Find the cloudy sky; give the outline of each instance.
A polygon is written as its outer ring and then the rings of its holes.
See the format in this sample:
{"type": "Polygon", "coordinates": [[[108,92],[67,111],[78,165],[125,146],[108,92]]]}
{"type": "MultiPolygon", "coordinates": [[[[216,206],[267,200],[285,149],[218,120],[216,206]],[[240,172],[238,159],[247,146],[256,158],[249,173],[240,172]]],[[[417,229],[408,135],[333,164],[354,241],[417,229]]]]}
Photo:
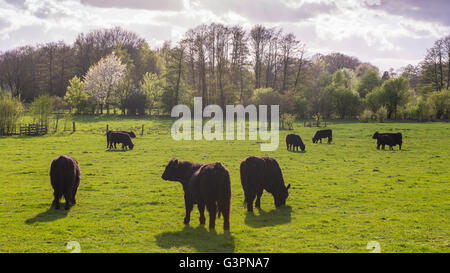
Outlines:
{"type": "Polygon", "coordinates": [[[450,34],[450,0],[275,0],[164,0],[160,1],[132,0],[0,0],[0,51],[11,49],[17,46],[63,40],[69,43],[73,42],[78,33],[100,28],[119,26],[135,32],[146,39],[153,48],[160,46],[164,40],[177,41],[186,30],[202,23],[216,22],[226,24],[238,24],[248,29],[257,24],[282,27],[285,31],[294,33],[299,40],[306,44],[309,54],[339,52],[358,57],[360,60],[370,62],[385,70],[392,67],[397,69],[410,63],[417,64],[424,56],[427,48],[430,48],[435,40],[450,34]]]}

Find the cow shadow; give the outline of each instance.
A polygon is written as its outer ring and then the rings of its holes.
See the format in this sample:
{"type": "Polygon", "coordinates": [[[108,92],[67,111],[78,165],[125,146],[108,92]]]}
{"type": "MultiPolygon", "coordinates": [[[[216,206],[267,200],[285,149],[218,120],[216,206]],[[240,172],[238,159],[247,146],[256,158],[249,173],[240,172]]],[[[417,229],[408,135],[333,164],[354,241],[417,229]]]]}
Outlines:
{"type": "Polygon", "coordinates": [[[292,150],[288,150],[288,152],[297,153],[306,153],[306,149],[305,151],[301,151],[300,149],[300,151],[292,150]]]}
{"type": "Polygon", "coordinates": [[[105,152],[126,152],[130,150],[113,149],[109,150],[110,149],[106,149],[105,152]]]}
{"type": "Polygon", "coordinates": [[[167,249],[174,247],[190,246],[202,253],[232,253],[235,249],[235,245],[234,238],[229,231],[225,231],[223,234],[219,234],[214,230],[207,230],[202,224],[196,228],[193,228],[187,225],[180,231],[170,232],[164,232],[155,236],[157,245],[162,248],[167,249]]]}
{"type": "Polygon", "coordinates": [[[64,218],[68,215],[69,210],[65,210],[63,205],[62,203],[62,208],[57,210],[52,207],[43,212],[40,213],[36,215],[32,218],[26,220],[25,223],[28,224],[32,224],[36,222],[49,222],[64,218]]]}
{"type": "Polygon", "coordinates": [[[260,208],[257,208],[259,215],[257,215],[253,212],[247,212],[245,220],[244,219],[245,224],[251,227],[256,228],[268,227],[273,226],[285,224],[291,222],[292,207],[288,206],[284,206],[277,209],[272,210],[267,212],[260,208]]]}

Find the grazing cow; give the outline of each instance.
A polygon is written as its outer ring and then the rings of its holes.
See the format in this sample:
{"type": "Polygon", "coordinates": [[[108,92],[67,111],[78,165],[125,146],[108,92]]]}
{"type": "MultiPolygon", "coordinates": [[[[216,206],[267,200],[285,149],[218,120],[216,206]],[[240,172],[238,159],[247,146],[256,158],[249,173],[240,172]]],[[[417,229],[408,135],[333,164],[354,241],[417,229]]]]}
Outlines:
{"type": "Polygon", "coordinates": [[[116,148],[116,144],[119,143],[123,144],[122,145],[122,150],[127,149],[127,147],[131,150],[133,149],[134,145],[131,140],[131,139],[130,135],[126,133],[116,132],[111,132],[108,136],[109,140],[111,144],[109,147],[110,150],[112,147],[112,143],[114,143],[114,148],[116,148]]]}
{"type": "Polygon", "coordinates": [[[249,156],[241,162],[240,167],[241,183],[244,191],[245,199],[244,204],[246,204],[249,212],[253,212],[253,202],[256,196],[255,206],[260,209],[260,200],[264,190],[265,190],[272,194],[274,198],[275,207],[277,208],[285,204],[288,196],[288,190],[290,187],[290,183],[286,188],[281,169],[277,161],[271,157],[265,157],[249,156]]]}
{"type": "Polygon", "coordinates": [[[131,138],[135,138],[136,136],[133,131],[128,132],[126,131],[113,131],[111,130],[107,132],[107,148],[112,148],[113,143],[114,144],[114,148],[116,148],[116,143],[111,142],[111,135],[115,133],[124,133],[128,134],[131,138]]]}
{"type": "Polygon", "coordinates": [[[214,229],[215,225],[216,211],[219,218],[222,213],[224,219],[223,230],[230,230],[230,224],[229,220],[230,216],[231,194],[231,185],[229,172],[223,164],[219,162],[208,164],[200,164],[183,161],[173,158],[168,163],[162,176],[163,180],[176,181],[181,182],[184,191],[185,207],[186,212],[184,220],[184,224],[189,224],[190,220],[190,213],[196,203],[200,214],[200,224],[204,226],[205,222],[204,209],[205,211],[205,205],[209,213],[209,228],[214,229]]]}
{"type": "MultiPolygon", "coordinates": [[[[375,139],[379,139],[379,137],[385,135],[391,137],[394,144],[393,146],[399,145],[399,150],[401,150],[402,142],[402,134],[400,133],[379,133],[376,131],[373,136],[372,138],[375,139]]],[[[379,145],[377,140],[377,149],[379,149],[379,145]]]]}
{"type": "Polygon", "coordinates": [[[298,147],[302,148],[301,149],[301,151],[305,151],[305,146],[300,136],[295,134],[288,134],[286,137],[286,142],[287,150],[289,150],[292,148],[293,151],[296,150],[298,151],[298,147]]]}
{"type": "Polygon", "coordinates": [[[388,145],[390,150],[394,150],[393,149],[392,147],[396,145],[394,140],[391,136],[387,135],[380,135],[377,139],[377,149],[381,148],[380,147],[380,145],[382,145],[382,149],[385,150],[385,145],[388,145]]]}
{"type": "Polygon", "coordinates": [[[66,155],[62,155],[57,157],[52,161],[50,170],[50,174],[51,184],[53,188],[54,192],[54,199],[52,204],[56,209],[60,209],[60,199],[64,194],[65,202],[65,208],[67,211],[70,207],[70,204],[76,204],[75,196],[80,182],[81,174],[78,162],[73,158],[66,155]]]}
{"type": "Polygon", "coordinates": [[[322,142],[322,138],[328,138],[328,142],[329,144],[332,140],[332,130],[330,129],[324,129],[326,130],[321,130],[317,131],[313,138],[312,139],[313,143],[317,143],[319,140],[321,144],[322,142]]]}

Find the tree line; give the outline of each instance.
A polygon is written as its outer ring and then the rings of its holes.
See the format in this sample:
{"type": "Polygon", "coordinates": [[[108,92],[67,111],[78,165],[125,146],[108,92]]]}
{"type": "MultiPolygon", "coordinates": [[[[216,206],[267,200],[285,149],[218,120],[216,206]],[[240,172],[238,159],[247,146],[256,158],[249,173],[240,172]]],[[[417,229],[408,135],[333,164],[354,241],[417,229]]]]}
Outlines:
{"type": "Polygon", "coordinates": [[[59,42],[20,47],[0,53],[0,88],[26,104],[43,95],[53,96],[59,107],[66,107],[76,113],[91,114],[109,112],[132,115],[167,114],[174,105],[181,104],[192,105],[194,96],[202,96],[204,104],[217,104],[223,107],[228,104],[278,104],[282,113],[294,115],[298,118],[328,119],[332,118],[389,119],[420,119],[439,118],[448,119],[450,100],[450,35],[436,41],[432,48],[427,50],[424,60],[417,65],[409,65],[397,71],[392,70],[381,73],[377,67],[341,53],[317,54],[312,55],[306,51],[306,45],[291,33],[286,33],[280,28],[272,28],[256,25],[248,31],[239,26],[228,26],[214,23],[189,29],[177,43],[165,42],[160,48],[152,49],[146,41],[135,33],[121,28],[103,29],[79,34],[73,44],[59,42]]]}

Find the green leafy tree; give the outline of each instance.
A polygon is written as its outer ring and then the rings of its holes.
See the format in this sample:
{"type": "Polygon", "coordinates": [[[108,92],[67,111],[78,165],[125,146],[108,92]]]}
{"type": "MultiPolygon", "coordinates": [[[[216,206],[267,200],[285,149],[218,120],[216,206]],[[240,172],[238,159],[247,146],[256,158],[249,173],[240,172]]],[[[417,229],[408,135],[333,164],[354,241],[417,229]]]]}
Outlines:
{"type": "Polygon", "coordinates": [[[84,112],[89,105],[89,96],[87,92],[84,87],[84,83],[81,80],[81,79],[76,76],[74,76],[69,82],[69,86],[67,87],[67,91],[65,96],[64,99],[67,103],[71,109],[75,109],[77,114],[84,112]]]}
{"type": "Polygon", "coordinates": [[[441,118],[448,119],[450,110],[450,91],[448,90],[441,90],[443,91],[439,91],[433,92],[429,95],[428,100],[437,118],[441,118]]]}
{"type": "Polygon", "coordinates": [[[360,101],[359,99],[359,95],[354,93],[350,90],[345,88],[337,88],[334,92],[335,102],[335,106],[336,112],[341,118],[345,118],[347,116],[355,116],[357,113],[360,101]]]}
{"type": "Polygon", "coordinates": [[[393,114],[396,119],[397,117],[397,112],[398,108],[404,105],[408,102],[409,90],[409,84],[407,79],[403,77],[395,78],[387,80],[383,83],[382,87],[382,91],[380,95],[380,99],[382,103],[387,109],[387,118],[391,119],[393,114]]]}
{"type": "Polygon", "coordinates": [[[143,76],[143,80],[142,80],[140,85],[142,90],[146,96],[146,104],[148,108],[152,111],[152,109],[157,109],[161,107],[161,98],[164,91],[164,84],[165,86],[164,80],[159,78],[155,73],[148,73],[148,72],[143,76]]]}
{"type": "Polygon", "coordinates": [[[369,69],[361,78],[359,82],[357,87],[357,91],[359,94],[361,98],[365,98],[367,94],[373,91],[374,89],[382,84],[381,78],[379,77],[378,72],[372,69],[369,69]]]}

